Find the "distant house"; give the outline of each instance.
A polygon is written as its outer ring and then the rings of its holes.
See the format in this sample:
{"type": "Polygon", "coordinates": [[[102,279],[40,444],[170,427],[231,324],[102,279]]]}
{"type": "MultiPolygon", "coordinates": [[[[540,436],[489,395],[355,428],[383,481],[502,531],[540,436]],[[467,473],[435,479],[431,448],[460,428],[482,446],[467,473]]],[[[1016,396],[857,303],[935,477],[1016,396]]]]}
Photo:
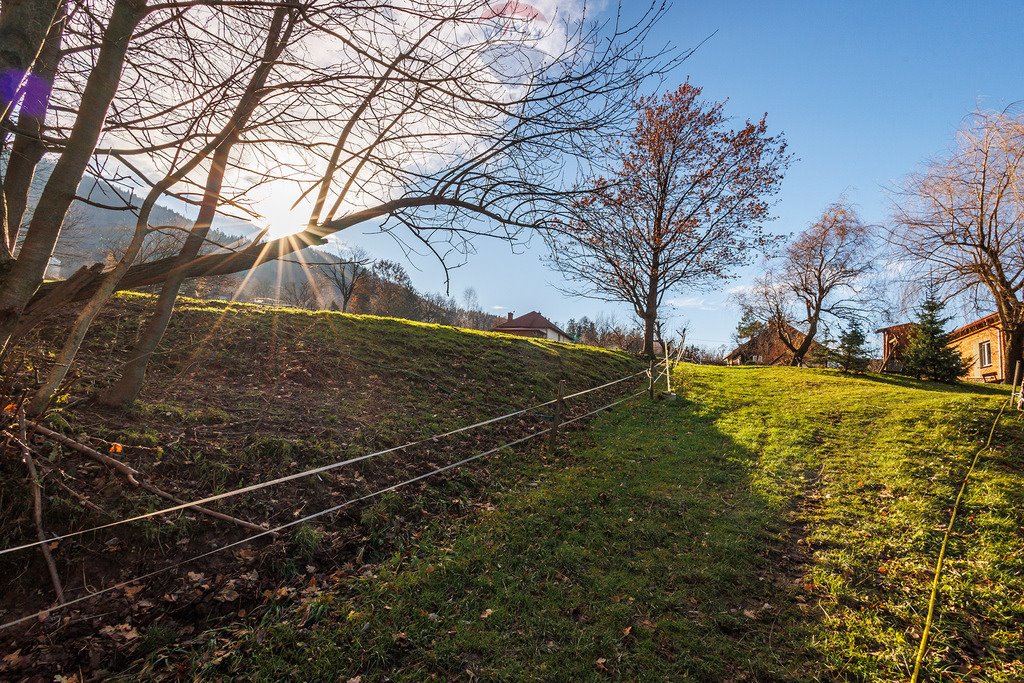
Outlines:
{"type": "Polygon", "coordinates": [[[909,345],[915,329],[915,324],[908,322],[879,329],[875,332],[882,335],[882,355],[881,372],[902,372],[903,368],[902,359],[909,345]]]}
{"type": "MultiPolygon", "coordinates": [[[[959,350],[963,358],[972,360],[972,365],[965,379],[978,382],[1003,382],[1003,363],[1005,340],[998,314],[993,313],[955,329],[948,334],[948,346],[959,350]]],[[[898,372],[903,370],[903,355],[908,347],[915,327],[914,323],[904,323],[878,330],[883,336],[883,371],[898,372]]]]}
{"type": "MultiPolygon", "coordinates": [[[[793,353],[782,341],[777,331],[777,324],[773,322],[764,327],[746,342],[740,345],[727,355],[725,359],[728,365],[754,364],[759,365],[790,365],[793,358],[793,353]]],[[[791,325],[786,324],[786,336],[796,345],[802,343],[805,335],[791,325]]],[[[821,346],[813,341],[808,351],[809,357],[821,346]]]]}
{"type": "Polygon", "coordinates": [[[571,337],[537,311],[533,311],[518,317],[513,317],[513,313],[509,312],[507,320],[495,326],[493,331],[520,336],[535,338],[541,338],[563,342],[569,342],[573,341],[571,337]]]}

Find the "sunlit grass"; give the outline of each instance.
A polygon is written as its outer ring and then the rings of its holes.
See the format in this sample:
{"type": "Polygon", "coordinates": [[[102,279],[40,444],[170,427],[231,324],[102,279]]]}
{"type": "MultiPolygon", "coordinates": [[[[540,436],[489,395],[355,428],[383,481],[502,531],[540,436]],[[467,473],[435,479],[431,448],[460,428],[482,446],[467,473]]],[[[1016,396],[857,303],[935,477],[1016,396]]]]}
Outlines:
{"type": "MultiPolygon", "coordinates": [[[[331,606],[311,625],[298,612],[214,648],[231,654],[213,664],[204,649],[191,654],[202,675],[336,680],[361,674],[363,681],[470,678],[499,680],[898,680],[907,676],[920,633],[935,556],[954,489],[1005,393],[993,387],[948,387],[884,377],[848,378],[832,372],[795,369],[729,369],[686,366],[678,378],[687,399],[673,403],[640,403],[601,419],[561,468],[543,468],[524,453],[506,454],[492,470],[495,509],[467,519],[424,521],[413,545],[376,569],[373,576],[335,586],[331,606]]],[[[1024,514],[1022,419],[1014,413],[997,433],[997,451],[983,457],[957,529],[944,581],[940,616],[925,668],[932,680],[1016,681],[1024,677],[1024,649],[1019,624],[1024,622],[1024,560],[1020,552],[1024,514]]]]}

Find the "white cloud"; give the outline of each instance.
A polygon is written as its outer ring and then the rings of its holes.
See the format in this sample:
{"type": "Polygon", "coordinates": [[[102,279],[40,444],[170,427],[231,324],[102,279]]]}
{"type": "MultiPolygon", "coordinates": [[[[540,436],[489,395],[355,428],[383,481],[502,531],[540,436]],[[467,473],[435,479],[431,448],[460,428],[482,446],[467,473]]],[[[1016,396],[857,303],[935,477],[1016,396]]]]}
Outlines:
{"type": "Polygon", "coordinates": [[[726,292],[728,295],[733,296],[747,293],[751,292],[753,288],[752,285],[746,284],[739,284],[741,285],[736,285],[727,289],[726,292]]]}
{"type": "Polygon", "coordinates": [[[710,311],[719,309],[719,305],[713,303],[704,298],[691,296],[691,297],[674,298],[666,301],[668,305],[678,308],[694,309],[710,311]]]}

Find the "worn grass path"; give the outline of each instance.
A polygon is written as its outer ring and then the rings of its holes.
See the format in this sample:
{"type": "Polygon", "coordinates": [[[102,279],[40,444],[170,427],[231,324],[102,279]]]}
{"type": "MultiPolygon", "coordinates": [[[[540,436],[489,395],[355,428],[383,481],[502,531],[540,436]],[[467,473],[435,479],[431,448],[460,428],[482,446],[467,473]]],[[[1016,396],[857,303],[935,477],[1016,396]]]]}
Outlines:
{"type": "MultiPolygon", "coordinates": [[[[466,519],[426,521],[414,544],[358,579],[346,579],[298,609],[281,606],[233,633],[212,635],[200,646],[152,660],[146,672],[157,673],[167,661],[190,661],[191,675],[272,680],[543,680],[852,681],[907,680],[920,634],[934,561],[958,482],[1006,393],[991,387],[948,388],[886,377],[850,378],[825,370],[682,367],[683,401],[635,404],[604,415],[554,468],[527,452],[503,454],[491,470],[497,492],[488,507],[466,519]]],[[[925,681],[1011,681],[1024,679],[1024,443],[1020,413],[1011,414],[996,433],[996,450],[984,454],[968,493],[950,550],[925,681]]],[[[366,514],[383,514],[392,499],[366,514]]]]}

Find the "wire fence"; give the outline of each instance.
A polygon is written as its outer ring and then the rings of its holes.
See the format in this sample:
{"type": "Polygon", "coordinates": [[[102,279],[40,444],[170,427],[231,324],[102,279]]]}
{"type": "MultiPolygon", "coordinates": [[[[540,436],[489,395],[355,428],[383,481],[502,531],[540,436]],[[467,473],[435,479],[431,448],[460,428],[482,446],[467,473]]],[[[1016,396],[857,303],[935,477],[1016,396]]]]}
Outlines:
{"type": "MultiPolygon", "coordinates": [[[[347,500],[339,504],[259,532],[155,570],[63,602],[52,607],[0,624],[1,630],[34,620],[46,618],[52,611],[64,609],[157,576],[230,549],[238,547],[330,514],[439,474],[461,467],[472,462],[547,434],[556,435],[560,428],[611,409],[650,390],[646,388],[562,422],[559,415],[552,419],[550,426],[444,466],[439,467],[368,494],[347,500]]],[[[552,405],[560,407],[564,401],[576,398],[644,376],[649,376],[650,370],[645,370],[551,400],[391,448],[381,450],[292,474],[154,511],[0,550],[0,556],[37,547],[135,522],[192,508],[326,472],[388,454],[397,452],[504,421],[552,405]]]]}
{"type": "Polygon", "coordinates": [[[1015,405],[1020,409],[1024,408],[1022,395],[1024,388],[1021,384],[1021,362],[1017,360],[1010,396],[1000,407],[993,421],[984,445],[976,451],[962,480],[958,489],[943,536],[933,575],[925,621],[911,676],[910,683],[915,683],[919,681],[924,660],[927,653],[931,630],[940,593],[940,583],[948,546],[969,481],[976,469],[982,454],[991,450],[995,433],[1000,420],[1008,407],[1015,405]]]}

